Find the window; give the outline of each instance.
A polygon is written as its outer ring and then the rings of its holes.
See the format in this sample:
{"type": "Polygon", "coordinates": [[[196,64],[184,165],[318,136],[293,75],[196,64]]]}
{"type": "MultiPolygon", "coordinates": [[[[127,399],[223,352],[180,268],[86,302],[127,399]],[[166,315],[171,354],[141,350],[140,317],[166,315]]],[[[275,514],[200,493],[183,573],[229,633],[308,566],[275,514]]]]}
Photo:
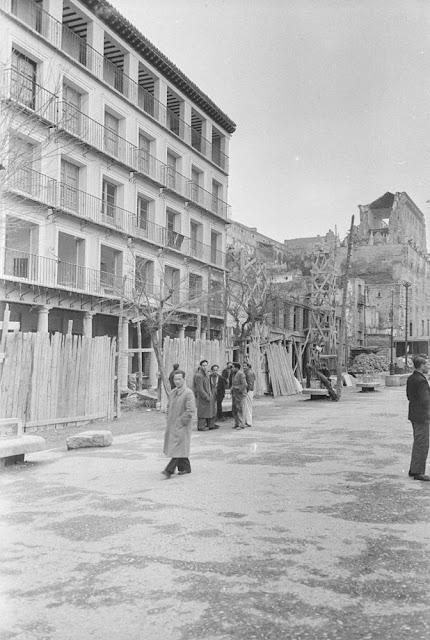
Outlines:
{"type": "Polygon", "coordinates": [[[170,153],[167,153],[167,186],[172,189],[176,189],[176,172],[177,160],[175,156],[170,153]]]}
{"type": "Polygon", "coordinates": [[[41,33],[46,36],[47,25],[45,23],[44,25],[43,14],[42,0],[35,0],[32,2],[20,0],[12,0],[11,5],[11,12],[17,17],[39,33],[41,33]]]}
{"type": "Polygon", "coordinates": [[[204,121],[202,117],[196,112],[192,108],[191,115],[191,141],[192,147],[201,153],[205,153],[205,141],[203,137],[203,125],[204,121]]]}
{"type": "Polygon", "coordinates": [[[167,128],[173,133],[183,140],[184,134],[183,121],[180,119],[183,101],[175,95],[168,90],[167,91],[167,101],[166,120],[167,128]]]}
{"type": "Polygon", "coordinates": [[[119,148],[119,119],[107,112],[105,112],[105,120],[104,143],[104,147],[107,152],[115,156],[118,156],[119,148]]]}
{"type": "Polygon", "coordinates": [[[79,167],[65,160],[61,160],[61,178],[60,189],[61,205],[66,208],[74,211],[78,211],[78,200],[79,178],[79,167]]]}
{"type": "Polygon", "coordinates": [[[220,251],[219,252],[220,235],[219,233],[212,231],[211,232],[211,260],[212,264],[219,264],[221,260],[220,251]]]}
{"type": "Polygon", "coordinates": [[[223,311],[222,310],[222,283],[217,280],[210,280],[210,312],[215,315],[222,315],[223,311]]]}
{"type": "Polygon", "coordinates": [[[37,64],[32,60],[13,48],[12,55],[11,97],[27,107],[34,110],[36,106],[36,80],[37,64]]]}
{"type": "Polygon", "coordinates": [[[106,180],[103,180],[102,191],[102,214],[107,217],[107,220],[110,224],[115,218],[116,209],[117,191],[117,186],[111,183],[106,180]]]}
{"type": "Polygon", "coordinates": [[[139,140],[138,163],[138,170],[147,175],[148,175],[150,171],[150,147],[151,141],[145,136],[139,133],[139,140]]]}
{"type": "Polygon", "coordinates": [[[83,266],[84,266],[84,257],[85,245],[84,240],[68,234],[60,232],[58,238],[58,256],[57,283],[63,286],[67,286],[75,288],[83,288],[85,282],[83,266]]]}
{"type": "Polygon", "coordinates": [[[221,185],[214,180],[212,182],[212,212],[217,213],[217,215],[220,211],[220,201],[221,185]]]}
{"type": "Polygon", "coordinates": [[[136,286],[137,290],[146,292],[148,294],[153,293],[154,266],[153,262],[141,256],[136,256],[135,270],[136,286]]]}
{"type": "Polygon", "coordinates": [[[16,168],[12,178],[12,185],[16,188],[30,194],[37,194],[37,182],[36,175],[33,171],[33,167],[34,145],[17,136],[11,136],[10,141],[10,146],[12,150],[14,160],[13,163],[16,168]]]}
{"type": "Polygon", "coordinates": [[[202,297],[203,285],[203,281],[202,277],[193,273],[189,273],[189,296],[190,300],[198,299],[202,297]]]}
{"type": "Polygon", "coordinates": [[[180,284],[180,271],[172,267],[167,266],[165,267],[164,286],[164,297],[170,292],[171,296],[168,301],[171,304],[178,304],[180,299],[179,282],[180,284]]]}
{"type": "Polygon", "coordinates": [[[169,210],[167,210],[166,217],[167,239],[167,246],[175,249],[180,251],[184,237],[184,236],[177,232],[176,230],[179,226],[179,214],[176,213],[169,210]]]}
{"type": "Polygon", "coordinates": [[[149,210],[150,202],[145,198],[141,196],[138,196],[137,203],[137,227],[146,233],[148,230],[148,226],[149,210]]]}
{"type": "Polygon", "coordinates": [[[190,225],[190,243],[191,255],[197,257],[202,257],[202,247],[201,243],[202,229],[202,225],[191,220],[190,225]]]}
{"type": "Polygon", "coordinates": [[[120,295],[122,288],[122,253],[110,247],[101,244],[100,265],[100,281],[105,293],[120,295]]]}
{"type": "Polygon", "coordinates": [[[224,169],[225,167],[225,156],[222,150],[224,142],[224,136],[213,127],[212,134],[212,161],[219,166],[224,169]]]}
{"type": "Polygon", "coordinates": [[[70,86],[64,84],[63,89],[63,125],[66,130],[74,135],[81,136],[81,94],[70,86]]]}
{"type": "Polygon", "coordinates": [[[193,202],[200,203],[202,199],[201,183],[202,181],[202,174],[199,170],[192,166],[191,177],[191,198],[193,202]]]}

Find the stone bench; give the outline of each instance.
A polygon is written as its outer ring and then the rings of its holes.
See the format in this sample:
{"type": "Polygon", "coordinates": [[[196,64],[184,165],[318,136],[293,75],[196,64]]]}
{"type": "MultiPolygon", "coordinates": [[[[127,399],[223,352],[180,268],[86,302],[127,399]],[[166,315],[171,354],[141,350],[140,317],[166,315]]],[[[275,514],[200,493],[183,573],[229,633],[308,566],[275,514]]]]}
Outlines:
{"type": "Polygon", "coordinates": [[[357,387],[361,388],[361,392],[364,392],[375,391],[375,389],[381,385],[381,383],[377,381],[371,381],[367,382],[357,382],[356,385],[357,387]]]}
{"type": "Polygon", "coordinates": [[[327,389],[319,388],[320,389],[314,388],[306,388],[302,390],[302,394],[305,395],[310,396],[310,400],[320,399],[324,398],[329,397],[329,393],[328,393],[327,389]]]}
{"type": "Polygon", "coordinates": [[[25,454],[40,451],[45,449],[45,440],[42,436],[24,435],[22,421],[15,419],[2,419],[0,422],[0,467],[4,467],[12,465],[16,463],[24,462],[25,458],[25,454]]]}

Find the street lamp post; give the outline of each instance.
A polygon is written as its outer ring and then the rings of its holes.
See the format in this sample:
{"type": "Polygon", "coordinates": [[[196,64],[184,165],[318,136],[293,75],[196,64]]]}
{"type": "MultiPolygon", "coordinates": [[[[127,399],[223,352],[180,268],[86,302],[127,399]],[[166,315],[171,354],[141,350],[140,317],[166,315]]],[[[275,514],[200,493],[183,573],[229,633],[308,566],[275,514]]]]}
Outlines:
{"type": "Polygon", "coordinates": [[[409,288],[411,287],[411,283],[407,281],[403,281],[403,285],[405,288],[405,372],[408,372],[408,302],[409,288]]]}
{"type": "Polygon", "coordinates": [[[391,292],[391,325],[390,338],[391,336],[390,345],[390,375],[394,375],[393,348],[394,350],[394,289],[392,289],[391,292]]]}

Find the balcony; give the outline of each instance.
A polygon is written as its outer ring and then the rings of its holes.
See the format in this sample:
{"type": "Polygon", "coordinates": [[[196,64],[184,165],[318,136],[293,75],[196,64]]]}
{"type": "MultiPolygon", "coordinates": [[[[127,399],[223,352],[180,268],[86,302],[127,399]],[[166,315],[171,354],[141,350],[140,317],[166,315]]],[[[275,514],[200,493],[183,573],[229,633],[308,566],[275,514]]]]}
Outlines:
{"type": "Polygon", "coordinates": [[[204,189],[193,181],[188,181],[187,188],[187,195],[192,203],[224,219],[229,219],[229,205],[210,192],[204,189]]]}
{"type": "Polygon", "coordinates": [[[2,76],[1,91],[2,99],[9,101],[25,112],[32,112],[39,117],[44,119],[52,123],[56,123],[57,119],[57,96],[45,89],[33,79],[13,68],[8,68],[3,70],[2,76]]]}
{"type": "Polygon", "coordinates": [[[225,254],[213,246],[209,246],[148,220],[138,217],[137,213],[132,212],[71,186],[28,168],[21,168],[12,173],[5,174],[5,189],[19,195],[43,203],[48,207],[68,213],[93,223],[108,227],[132,237],[148,241],[160,247],[167,247],[183,254],[220,268],[225,268],[225,254]]]}
{"type": "Polygon", "coordinates": [[[42,4],[38,3],[33,0],[0,0],[0,8],[6,11],[10,10],[11,14],[31,29],[50,41],[57,46],[59,45],[60,33],[58,21],[42,8],[42,4]]]}
{"type": "Polygon", "coordinates": [[[199,132],[184,121],[172,110],[161,103],[141,85],[124,73],[123,69],[108,58],[90,46],[86,39],[86,28],[81,36],[65,24],[60,22],[41,8],[41,4],[32,0],[0,0],[0,8],[10,13],[27,26],[38,33],[57,48],[90,71],[98,78],[120,93],[146,114],[150,116],[224,171],[228,172],[228,156],[222,152],[218,144],[205,139],[199,132]]]}
{"type": "Polygon", "coordinates": [[[59,128],[76,138],[96,149],[106,154],[131,168],[136,168],[135,164],[138,160],[138,149],[125,139],[107,127],[88,116],[74,106],[65,102],[61,102],[58,109],[59,115],[59,120],[58,124],[59,128]]]}

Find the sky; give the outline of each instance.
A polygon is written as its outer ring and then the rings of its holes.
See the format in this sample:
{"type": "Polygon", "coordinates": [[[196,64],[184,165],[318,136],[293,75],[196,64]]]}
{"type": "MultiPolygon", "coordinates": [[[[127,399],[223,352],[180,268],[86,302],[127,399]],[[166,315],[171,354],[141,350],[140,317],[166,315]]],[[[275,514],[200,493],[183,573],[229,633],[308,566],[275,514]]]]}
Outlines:
{"type": "Polygon", "coordinates": [[[426,0],[111,0],[112,4],[170,59],[237,124],[237,129],[230,141],[229,201],[234,219],[278,240],[324,234],[331,228],[343,236],[347,232],[353,213],[357,224],[359,217],[358,205],[370,203],[386,192],[406,191],[425,215],[430,238],[430,122],[430,3],[426,0]]]}

